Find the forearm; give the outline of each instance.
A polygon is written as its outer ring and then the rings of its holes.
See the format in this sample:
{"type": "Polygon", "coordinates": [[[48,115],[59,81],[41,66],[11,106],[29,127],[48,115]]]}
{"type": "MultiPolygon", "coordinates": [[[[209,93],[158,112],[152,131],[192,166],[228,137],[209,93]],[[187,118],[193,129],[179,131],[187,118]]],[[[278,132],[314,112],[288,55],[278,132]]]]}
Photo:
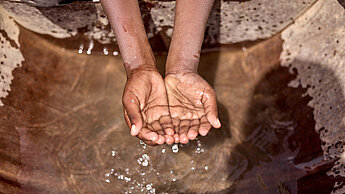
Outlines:
{"type": "Polygon", "coordinates": [[[173,73],[181,71],[186,71],[197,72],[197,71],[202,43],[203,42],[205,29],[208,17],[213,6],[214,0],[177,0],[176,2],[175,15],[174,30],[170,46],[167,60],[166,73],[173,73]]]}
{"type": "Polygon", "coordinates": [[[146,35],[145,29],[142,20],[139,7],[138,0],[100,0],[106,12],[117,39],[121,54],[127,73],[132,70],[142,65],[155,65],[155,61],[153,53],[146,35]]]}

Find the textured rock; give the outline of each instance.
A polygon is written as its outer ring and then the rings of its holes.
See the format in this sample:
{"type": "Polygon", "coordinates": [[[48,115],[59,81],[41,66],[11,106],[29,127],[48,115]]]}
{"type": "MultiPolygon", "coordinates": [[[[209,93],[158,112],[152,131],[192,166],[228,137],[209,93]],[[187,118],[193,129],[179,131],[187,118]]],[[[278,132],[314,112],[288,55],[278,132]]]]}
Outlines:
{"type": "MultiPolygon", "coordinates": [[[[316,0],[299,0],[295,1],[277,0],[266,0],[244,1],[216,1],[208,22],[208,27],[206,31],[206,42],[213,43],[218,42],[223,44],[268,38],[272,36],[283,29],[308,8],[316,0]]],[[[154,6],[151,10],[151,15],[155,25],[159,31],[164,29],[167,35],[171,36],[171,29],[173,25],[175,1],[150,1],[154,6]]]]}
{"type": "MultiPolygon", "coordinates": [[[[209,18],[205,39],[206,44],[213,44],[220,43],[224,44],[252,40],[268,38],[279,32],[283,29],[315,2],[315,0],[300,0],[296,1],[278,0],[234,1],[216,1],[214,8],[209,18]]],[[[65,38],[75,35],[78,27],[85,26],[89,36],[103,43],[109,43],[115,41],[113,33],[102,9],[99,3],[74,3],[59,7],[48,7],[59,4],[58,0],[43,1],[37,0],[32,3],[23,0],[24,3],[18,3],[5,1],[1,3],[4,7],[17,22],[29,29],[38,33],[47,34],[57,38],[65,38]],[[30,15],[30,19],[26,16],[30,15]]],[[[141,5],[143,18],[150,14],[149,20],[145,20],[148,37],[151,38],[163,31],[170,37],[172,34],[172,29],[174,18],[174,11],[175,1],[157,1],[145,0],[151,4],[148,8],[143,2],[141,5]]]]}
{"type": "Polygon", "coordinates": [[[41,7],[46,7],[57,6],[60,4],[58,3],[64,0],[10,0],[13,2],[21,2],[31,5],[41,7]]]}
{"type": "Polygon", "coordinates": [[[68,30],[61,27],[50,20],[41,13],[37,8],[24,3],[17,3],[5,1],[1,1],[0,4],[7,13],[10,16],[15,19],[15,21],[26,28],[38,33],[43,34],[47,34],[57,38],[65,38],[73,36],[77,33],[76,29],[72,29],[68,30]]]}
{"type": "Polygon", "coordinates": [[[306,93],[313,98],[309,105],[314,108],[314,116],[316,123],[316,129],[324,143],[322,146],[325,160],[339,158],[332,170],[329,174],[335,176],[340,175],[345,177],[345,158],[340,156],[345,153],[345,59],[345,21],[344,8],[335,0],[320,0],[304,14],[294,22],[295,23],[282,32],[282,39],[284,40],[283,49],[281,56],[281,65],[290,67],[292,71],[297,69],[298,75],[296,80],[290,83],[291,86],[301,86],[308,89],[306,93]]]}
{"type": "Polygon", "coordinates": [[[19,49],[20,44],[18,40],[19,36],[19,29],[17,25],[4,11],[0,6],[0,64],[0,106],[4,105],[1,100],[1,99],[7,96],[10,89],[11,82],[13,78],[12,72],[16,67],[20,67],[21,63],[24,59],[19,49]]]}

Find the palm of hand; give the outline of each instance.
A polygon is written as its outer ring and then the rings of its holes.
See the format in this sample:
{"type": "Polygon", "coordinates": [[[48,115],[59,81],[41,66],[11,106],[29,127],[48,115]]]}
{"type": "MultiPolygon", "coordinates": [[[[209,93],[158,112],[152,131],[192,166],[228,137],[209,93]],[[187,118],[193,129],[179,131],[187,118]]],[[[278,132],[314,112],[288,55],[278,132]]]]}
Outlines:
{"type": "Polygon", "coordinates": [[[172,136],[174,132],[169,111],[164,80],[156,69],[150,68],[140,68],[132,72],[129,77],[126,84],[123,96],[124,112],[125,118],[128,126],[132,128],[131,133],[133,135],[138,135],[138,137],[146,143],[150,145],[167,143],[172,144],[174,140],[172,136]],[[135,126],[133,130],[133,125],[135,126]]]}
{"type": "Polygon", "coordinates": [[[211,128],[211,126],[218,128],[220,127],[220,123],[217,117],[217,109],[215,92],[211,86],[201,77],[196,73],[192,73],[168,74],[165,78],[165,84],[167,92],[169,105],[169,109],[175,131],[175,142],[188,143],[189,139],[193,140],[197,137],[198,133],[203,136],[207,134],[211,128]]]}

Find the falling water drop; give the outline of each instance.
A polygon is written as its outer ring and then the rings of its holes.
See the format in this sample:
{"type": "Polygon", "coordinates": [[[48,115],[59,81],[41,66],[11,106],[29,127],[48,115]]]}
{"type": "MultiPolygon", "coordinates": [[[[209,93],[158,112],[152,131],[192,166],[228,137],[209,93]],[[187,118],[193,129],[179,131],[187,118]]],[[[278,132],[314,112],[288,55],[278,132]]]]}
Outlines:
{"type": "Polygon", "coordinates": [[[177,144],[174,144],[172,147],[173,154],[174,153],[178,153],[179,149],[177,144]]]}
{"type": "Polygon", "coordinates": [[[109,53],[107,48],[103,48],[103,51],[104,55],[108,55],[109,53]]]}
{"type": "Polygon", "coordinates": [[[92,50],[94,46],[94,43],[92,38],[90,38],[90,41],[88,49],[86,53],[89,55],[90,55],[92,50]]]}
{"type": "Polygon", "coordinates": [[[79,47],[78,53],[81,54],[83,53],[84,45],[82,43],[79,47]]]}

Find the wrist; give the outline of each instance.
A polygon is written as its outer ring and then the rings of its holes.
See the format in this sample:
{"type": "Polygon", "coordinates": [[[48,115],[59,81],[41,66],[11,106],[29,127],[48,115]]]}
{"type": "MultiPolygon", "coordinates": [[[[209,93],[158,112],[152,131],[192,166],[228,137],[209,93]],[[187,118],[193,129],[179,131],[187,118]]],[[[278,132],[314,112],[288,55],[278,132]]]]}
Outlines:
{"type": "Polygon", "coordinates": [[[198,59],[172,59],[168,57],[168,59],[166,65],[166,75],[171,74],[190,73],[197,73],[197,72],[199,61],[198,59]]]}
{"type": "Polygon", "coordinates": [[[140,72],[147,71],[153,71],[158,72],[158,71],[155,65],[151,63],[137,64],[131,64],[125,63],[124,65],[126,70],[127,76],[128,77],[129,77],[136,73],[140,71],[140,72]]]}

